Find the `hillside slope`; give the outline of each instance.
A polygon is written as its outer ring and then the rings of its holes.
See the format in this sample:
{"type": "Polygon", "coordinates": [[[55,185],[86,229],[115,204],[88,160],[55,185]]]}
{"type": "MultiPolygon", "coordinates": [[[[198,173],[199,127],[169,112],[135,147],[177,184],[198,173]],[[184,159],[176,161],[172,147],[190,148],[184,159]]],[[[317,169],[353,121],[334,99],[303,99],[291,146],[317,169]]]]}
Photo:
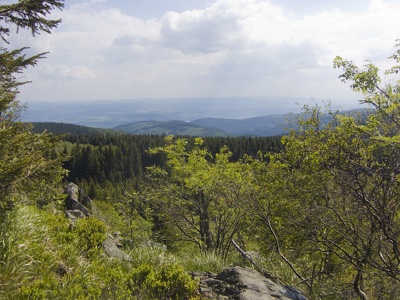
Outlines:
{"type": "Polygon", "coordinates": [[[165,121],[167,122],[152,121],[133,123],[128,124],[115,127],[114,129],[117,130],[122,131],[133,134],[149,134],[166,135],[170,134],[186,136],[197,136],[201,137],[208,136],[229,136],[230,134],[223,130],[217,128],[213,128],[202,126],[188,122],[180,121],[174,120],[176,121],[165,121]]]}
{"type": "Polygon", "coordinates": [[[88,134],[101,133],[112,132],[116,133],[118,131],[110,129],[97,128],[79,125],[73,124],[53,122],[32,122],[34,133],[42,133],[43,131],[47,131],[56,134],[88,134]]]}
{"type": "Polygon", "coordinates": [[[190,123],[205,127],[211,127],[218,128],[227,132],[232,135],[242,135],[265,136],[271,136],[284,134],[288,131],[285,129],[291,126],[290,120],[294,118],[295,115],[289,114],[284,114],[280,115],[272,115],[243,119],[235,119],[213,118],[204,118],[196,120],[190,123]]]}

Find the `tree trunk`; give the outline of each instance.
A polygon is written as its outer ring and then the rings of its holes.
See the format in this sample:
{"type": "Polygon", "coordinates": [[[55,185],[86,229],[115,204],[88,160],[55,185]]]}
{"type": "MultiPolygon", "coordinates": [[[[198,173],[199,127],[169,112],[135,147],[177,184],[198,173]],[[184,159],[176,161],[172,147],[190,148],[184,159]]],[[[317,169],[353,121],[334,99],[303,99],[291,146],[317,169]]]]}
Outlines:
{"type": "Polygon", "coordinates": [[[205,196],[203,191],[198,192],[198,197],[200,212],[199,216],[200,218],[200,230],[201,240],[204,245],[205,245],[207,251],[213,249],[212,237],[210,228],[210,224],[208,208],[209,204],[206,197],[205,196]]]}

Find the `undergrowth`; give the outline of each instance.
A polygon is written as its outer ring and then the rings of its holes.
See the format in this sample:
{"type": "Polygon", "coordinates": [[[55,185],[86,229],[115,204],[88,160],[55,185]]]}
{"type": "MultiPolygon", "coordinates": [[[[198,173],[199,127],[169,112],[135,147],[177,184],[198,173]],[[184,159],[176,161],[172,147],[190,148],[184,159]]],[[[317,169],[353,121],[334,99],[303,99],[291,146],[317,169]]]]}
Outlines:
{"type": "Polygon", "coordinates": [[[136,299],[195,299],[198,282],[189,275],[182,259],[159,247],[135,247],[131,252],[132,261],[128,263],[107,257],[102,250],[102,244],[106,237],[106,225],[100,220],[94,217],[79,219],[72,228],[69,222],[59,210],[43,210],[33,206],[17,206],[14,210],[7,213],[0,224],[0,299],[136,299]]]}

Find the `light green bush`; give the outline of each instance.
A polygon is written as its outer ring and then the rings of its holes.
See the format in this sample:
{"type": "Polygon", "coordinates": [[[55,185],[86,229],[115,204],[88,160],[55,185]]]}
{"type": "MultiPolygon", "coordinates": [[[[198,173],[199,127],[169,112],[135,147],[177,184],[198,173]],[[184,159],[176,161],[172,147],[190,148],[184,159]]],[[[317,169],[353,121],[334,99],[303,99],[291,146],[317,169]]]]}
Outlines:
{"type": "Polygon", "coordinates": [[[89,258],[99,253],[104,241],[106,240],[107,229],[105,224],[101,221],[95,218],[84,218],[77,220],[74,227],[74,231],[77,236],[78,241],[79,239],[79,244],[82,249],[89,258]]]}
{"type": "Polygon", "coordinates": [[[158,269],[155,266],[144,264],[131,272],[131,288],[134,295],[141,299],[189,299],[196,299],[196,291],[199,283],[194,279],[178,264],[169,264],[161,265],[158,269]]]}

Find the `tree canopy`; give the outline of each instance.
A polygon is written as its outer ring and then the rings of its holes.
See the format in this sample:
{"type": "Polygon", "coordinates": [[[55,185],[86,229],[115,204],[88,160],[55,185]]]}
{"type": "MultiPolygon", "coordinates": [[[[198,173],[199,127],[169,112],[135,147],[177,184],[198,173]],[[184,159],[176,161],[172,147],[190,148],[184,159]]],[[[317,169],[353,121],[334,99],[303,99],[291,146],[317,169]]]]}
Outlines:
{"type": "MultiPolygon", "coordinates": [[[[400,98],[400,81],[395,77],[399,69],[397,65],[382,73],[387,78],[383,87],[379,68],[370,62],[361,68],[350,61],[336,56],[333,67],[343,69],[340,79],[344,82],[350,82],[350,86],[354,91],[364,93],[364,98],[360,103],[370,105],[367,117],[342,116],[329,108],[325,113],[320,107],[305,107],[307,117],[299,120],[299,128],[283,138],[284,152],[272,156],[267,171],[264,192],[258,200],[254,213],[265,230],[263,241],[275,244],[275,250],[294,272],[301,283],[306,285],[315,298],[320,298],[330,293],[334,296],[340,294],[345,298],[378,299],[399,297],[398,290],[400,278],[400,254],[399,250],[400,230],[399,208],[400,202],[400,126],[399,102],[400,98]],[[327,124],[322,122],[324,113],[332,114],[332,121],[327,124]],[[329,287],[330,291],[324,290],[324,283],[329,287]]],[[[392,57],[398,65],[400,49],[392,57]]]]}

